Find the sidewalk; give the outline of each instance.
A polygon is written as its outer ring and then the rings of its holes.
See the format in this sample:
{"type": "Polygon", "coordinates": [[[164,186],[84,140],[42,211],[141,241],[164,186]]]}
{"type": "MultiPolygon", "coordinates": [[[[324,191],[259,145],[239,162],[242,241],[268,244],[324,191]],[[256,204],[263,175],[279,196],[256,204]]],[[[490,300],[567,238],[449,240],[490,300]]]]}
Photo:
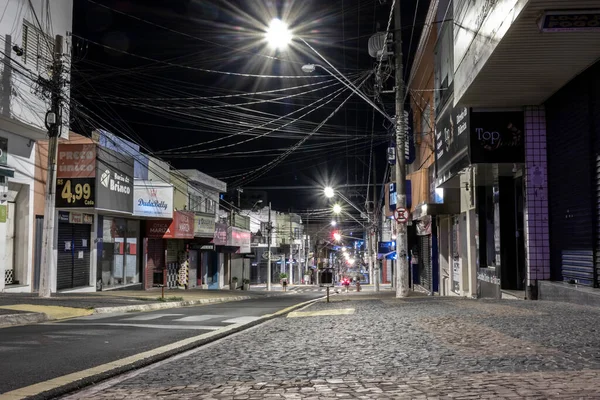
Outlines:
{"type": "Polygon", "coordinates": [[[273,293],[252,289],[248,291],[236,290],[208,290],[194,289],[190,290],[174,289],[165,289],[164,298],[160,298],[162,293],[160,289],[142,290],[121,290],[86,293],[57,293],[48,298],[42,298],[35,294],[9,293],[0,293],[0,328],[10,326],[37,323],[46,321],[78,317],[98,313],[126,312],[131,311],[147,311],[219,302],[247,300],[261,297],[283,295],[280,288],[273,293]]]}

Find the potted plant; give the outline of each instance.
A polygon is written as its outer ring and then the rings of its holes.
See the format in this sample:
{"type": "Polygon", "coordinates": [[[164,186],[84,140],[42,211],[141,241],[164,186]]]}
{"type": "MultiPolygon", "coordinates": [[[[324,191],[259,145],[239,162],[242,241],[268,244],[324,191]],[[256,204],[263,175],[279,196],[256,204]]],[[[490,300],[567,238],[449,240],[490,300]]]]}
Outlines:
{"type": "Polygon", "coordinates": [[[237,287],[238,278],[234,276],[233,278],[232,276],[231,283],[231,290],[235,290],[237,287]]]}
{"type": "Polygon", "coordinates": [[[243,290],[249,290],[250,280],[248,279],[243,279],[243,290]]]}

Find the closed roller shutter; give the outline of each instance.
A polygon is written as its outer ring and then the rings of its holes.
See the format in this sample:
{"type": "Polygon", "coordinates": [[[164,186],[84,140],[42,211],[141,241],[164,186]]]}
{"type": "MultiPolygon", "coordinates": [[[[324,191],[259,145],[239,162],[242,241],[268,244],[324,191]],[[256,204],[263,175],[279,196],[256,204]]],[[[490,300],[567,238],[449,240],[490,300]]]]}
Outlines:
{"type": "Polygon", "coordinates": [[[67,289],[73,287],[73,261],[72,226],[69,224],[64,224],[60,223],[58,231],[57,258],[57,290],[67,289]]]}
{"type": "Polygon", "coordinates": [[[585,74],[577,78],[554,95],[546,104],[548,178],[548,199],[550,211],[550,244],[552,275],[553,280],[575,281],[582,285],[593,286],[595,235],[594,228],[597,208],[593,206],[597,188],[592,184],[596,179],[596,157],[592,157],[590,115],[589,76],[585,74]]]}
{"type": "Polygon", "coordinates": [[[84,225],[72,224],[73,232],[73,241],[74,245],[73,260],[73,287],[89,286],[90,282],[90,242],[91,225],[84,225]]]}
{"type": "Polygon", "coordinates": [[[86,286],[90,285],[90,239],[91,225],[67,224],[59,224],[58,235],[57,274],[57,290],[86,286]]]}
{"type": "Polygon", "coordinates": [[[424,288],[430,292],[432,291],[432,270],[431,257],[430,234],[425,236],[418,236],[419,244],[420,258],[419,271],[420,285],[424,288]]]}

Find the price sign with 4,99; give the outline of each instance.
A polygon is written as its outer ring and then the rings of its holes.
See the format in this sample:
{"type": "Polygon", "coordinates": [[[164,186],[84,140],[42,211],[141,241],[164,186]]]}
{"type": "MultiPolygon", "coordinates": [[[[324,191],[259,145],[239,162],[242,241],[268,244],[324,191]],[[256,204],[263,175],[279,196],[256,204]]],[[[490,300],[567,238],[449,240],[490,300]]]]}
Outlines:
{"type": "Polygon", "coordinates": [[[65,208],[70,208],[95,207],[95,178],[57,178],[56,191],[56,207],[65,208]]]}

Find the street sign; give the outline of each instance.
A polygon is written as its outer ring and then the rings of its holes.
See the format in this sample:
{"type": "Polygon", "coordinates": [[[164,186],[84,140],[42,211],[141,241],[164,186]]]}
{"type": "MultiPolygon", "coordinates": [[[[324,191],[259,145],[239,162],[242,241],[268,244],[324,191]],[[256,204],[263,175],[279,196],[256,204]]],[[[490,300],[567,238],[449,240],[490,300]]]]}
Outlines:
{"type": "Polygon", "coordinates": [[[408,211],[406,209],[402,208],[397,208],[394,212],[394,217],[397,222],[401,223],[405,223],[408,221],[409,215],[408,211]]]}

